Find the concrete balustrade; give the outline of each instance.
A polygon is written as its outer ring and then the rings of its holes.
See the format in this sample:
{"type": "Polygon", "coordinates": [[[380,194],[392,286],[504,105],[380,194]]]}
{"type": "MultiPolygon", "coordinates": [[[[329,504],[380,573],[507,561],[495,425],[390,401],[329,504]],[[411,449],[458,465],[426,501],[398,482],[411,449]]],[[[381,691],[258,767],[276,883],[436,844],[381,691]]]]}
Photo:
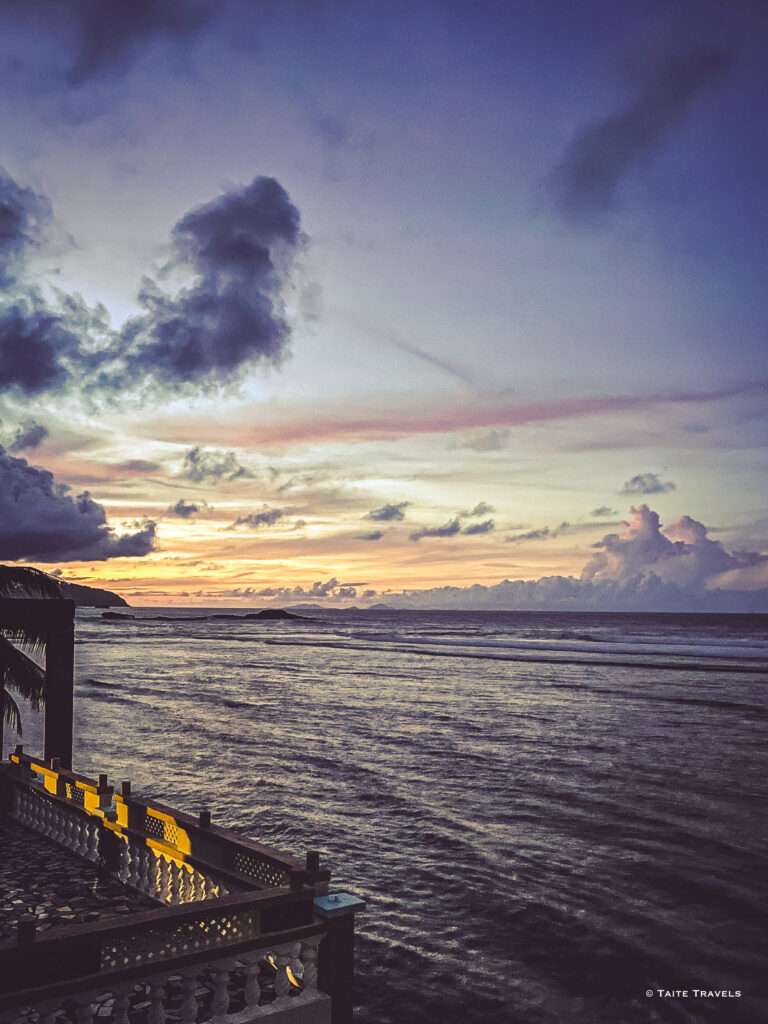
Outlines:
{"type": "Polygon", "coordinates": [[[268,1020],[276,1024],[331,1024],[331,998],[317,989],[317,977],[312,970],[322,935],[313,935],[299,941],[255,950],[237,956],[225,955],[179,969],[174,965],[151,970],[127,980],[117,981],[102,978],[87,991],[63,992],[53,999],[44,991],[24,997],[28,1001],[5,1009],[0,1001],[0,1024],[25,1024],[36,1017],[43,1024],[65,1014],[77,1024],[137,1024],[164,1024],[168,1015],[182,1024],[193,1024],[202,1015],[209,1016],[213,1024],[254,1024],[268,1020]]]}
{"type": "Polygon", "coordinates": [[[341,928],[351,941],[352,921],[330,920],[321,905],[331,873],[321,868],[317,851],[309,851],[306,860],[240,837],[213,824],[206,813],[197,818],[133,795],[127,780],[116,795],[104,775],[95,781],[17,750],[0,768],[0,806],[10,818],[97,866],[99,872],[156,901],[157,909],[79,925],[55,927],[36,935],[32,921],[23,940],[0,942],[0,1024],[46,1023],[92,1024],[163,1024],[168,1017],[189,1024],[201,1017],[217,1024],[250,1024],[268,1018],[278,1024],[348,1024],[352,1019],[352,953],[350,940],[340,944],[341,928]],[[346,965],[338,961],[339,954],[350,957],[346,965]]]}

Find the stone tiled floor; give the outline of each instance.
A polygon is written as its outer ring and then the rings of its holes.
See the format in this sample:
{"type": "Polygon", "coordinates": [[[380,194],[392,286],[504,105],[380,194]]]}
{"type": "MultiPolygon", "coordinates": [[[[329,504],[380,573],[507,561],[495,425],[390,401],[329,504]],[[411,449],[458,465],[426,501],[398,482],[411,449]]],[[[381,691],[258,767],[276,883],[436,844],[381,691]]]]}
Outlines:
{"type": "Polygon", "coordinates": [[[38,932],[60,925],[82,923],[156,908],[162,904],[125,887],[112,877],[100,878],[96,867],[48,839],[8,818],[1,818],[0,823],[0,941],[14,936],[19,916],[32,913],[36,915],[38,932]]]}

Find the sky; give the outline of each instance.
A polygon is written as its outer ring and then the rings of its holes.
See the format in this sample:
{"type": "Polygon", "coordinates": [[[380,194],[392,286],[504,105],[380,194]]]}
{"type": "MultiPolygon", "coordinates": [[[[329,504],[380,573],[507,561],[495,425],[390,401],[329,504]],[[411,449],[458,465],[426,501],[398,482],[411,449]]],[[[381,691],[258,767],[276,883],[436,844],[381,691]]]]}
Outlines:
{"type": "Polygon", "coordinates": [[[542,0],[541,4],[455,0],[176,0],[2,0],[0,18],[0,561],[39,566],[64,578],[115,590],[135,605],[389,604],[403,607],[768,610],[768,515],[765,502],[768,134],[764,127],[768,15],[762,2],[695,0],[542,0]]]}

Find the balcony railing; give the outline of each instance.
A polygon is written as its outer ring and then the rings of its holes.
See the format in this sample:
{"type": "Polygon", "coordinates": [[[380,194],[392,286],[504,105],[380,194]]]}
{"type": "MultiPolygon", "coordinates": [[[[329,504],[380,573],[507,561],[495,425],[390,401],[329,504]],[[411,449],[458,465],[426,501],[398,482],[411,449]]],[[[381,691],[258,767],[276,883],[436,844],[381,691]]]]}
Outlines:
{"type": "Polygon", "coordinates": [[[157,901],[157,909],[84,924],[55,927],[36,937],[33,920],[21,921],[17,939],[0,943],[0,1024],[17,1021],[83,1024],[163,1024],[166,1018],[188,1024],[210,1020],[216,1024],[249,1024],[269,1017],[276,1024],[340,1024],[352,1018],[353,917],[338,908],[354,912],[361,902],[328,904],[329,872],[320,868],[318,854],[310,850],[305,861],[212,825],[205,812],[198,818],[132,795],[126,782],[116,794],[103,775],[94,781],[17,750],[0,768],[0,805],[13,820],[93,863],[104,874],[157,901]]]}

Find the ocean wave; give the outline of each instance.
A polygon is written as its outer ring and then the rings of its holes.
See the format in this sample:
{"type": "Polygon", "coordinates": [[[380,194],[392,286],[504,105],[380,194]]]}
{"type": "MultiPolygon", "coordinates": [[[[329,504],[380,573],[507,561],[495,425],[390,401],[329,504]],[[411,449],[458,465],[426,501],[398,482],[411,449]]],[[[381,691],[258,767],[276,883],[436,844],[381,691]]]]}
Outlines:
{"type": "Polygon", "coordinates": [[[765,898],[765,841],[759,814],[768,775],[768,678],[758,658],[764,622],[748,630],[723,619],[710,628],[667,618],[654,636],[651,617],[506,616],[360,616],[305,624],[170,623],[85,626],[87,635],[107,638],[78,648],[78,769],[88,774],[114,769],[115,778],[131,778],[136,792],[163,784],[162,802],[195,811],[202,801],[216,810],[217,821],[281,849],[321,849],[336,890],[360,891],[369,906],[356,922],[356,999],[360,1024],[485,1024],[489,1021],[546,1024],[715,1024],[737,1011],[744,1024],[768,1020],[761,997],[767,947],[760,926],[765,898]],[[716,978],[718,986],[742,989],[746,997],[723,1008],[648,998],[645,988],[690,985],[716,978]],[[87,679],[115,681],[117,690],[86,683],[87,679]],[[633,655],[618,652],[610,639],[634,648],[633,655]],[[729,657],[707,657],[704,648],[729,657]]]}
{"type": "Polygon", "coordinates": [[[724,671],[755,674],[768,674],[768,661],[750,656],[736,660],[739,655],[735,653],[730,658],[697,650],[693,661],[687,652],[666,652],[664,661],[659,654],[642,649],[594,651],[575,647],[558,647],[543,643],[528,646],[517,643],[494,644],[466,643],[416,643],[399,641],[383,648],[375,645],[323,639],[265,637],[264,643],[268,645],[323,648],[386,653],[393,651],[402,654],[415,654],[421,656],[472,659],[479,660],[547,664],[570,664],[680,671],[720,672],[724,671]]]}

